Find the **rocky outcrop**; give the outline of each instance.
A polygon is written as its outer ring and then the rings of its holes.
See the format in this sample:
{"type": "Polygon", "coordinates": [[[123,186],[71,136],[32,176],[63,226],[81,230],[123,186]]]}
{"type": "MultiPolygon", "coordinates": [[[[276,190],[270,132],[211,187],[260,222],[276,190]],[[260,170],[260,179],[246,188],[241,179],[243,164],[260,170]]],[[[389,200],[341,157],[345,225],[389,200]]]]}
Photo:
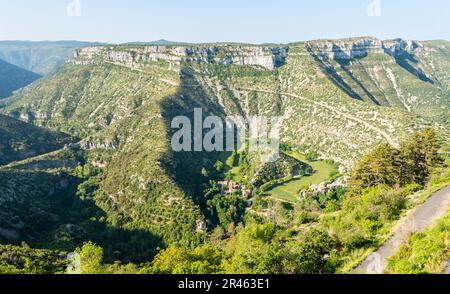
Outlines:
{"type": "Polygon", "coordinates": [[[385,52],[391,55],[401,54],[402,52],[406,52],[412,54],[420,52],[427,51],[427,49],[421,43],[417,41],[409,40],[396,39],[394,40],[388,40],[383,42],[383,48],[385,52]]]}
{"type": "Polygon", "coordinates": [[[307,48],[318,56],[324,59],[342,59],[347,60],[365,56],[371,53],[386,53],[393,56],[401,54],[405,52],[412,54],[425,50],[424,46],[420,43],[416,41],[398,39],[382,41],[372,37],[366,37],[362,38],[347,39],[331,40],[319,40],[307,42],[307,48]]]}
{"type": "Polygon", "coordinates": [[[75,52],[75,58],[72,62],[76,64],[90,64],[104,61],[136,69],[148,62],[163,60],[170,63],[191,62],[202,62],[210,64],[217,64],[228,65],[232,64],[241,65],[254,65],[263,67],[270,70],[274,69],[284,64],[288,51],[288,47],[272,47],[252,46],[230,45],[219,45],[217,46],[173,47],[171,46],[143,46],[139,47],[129,46],[98,46],[81,48],[75,52]]]}

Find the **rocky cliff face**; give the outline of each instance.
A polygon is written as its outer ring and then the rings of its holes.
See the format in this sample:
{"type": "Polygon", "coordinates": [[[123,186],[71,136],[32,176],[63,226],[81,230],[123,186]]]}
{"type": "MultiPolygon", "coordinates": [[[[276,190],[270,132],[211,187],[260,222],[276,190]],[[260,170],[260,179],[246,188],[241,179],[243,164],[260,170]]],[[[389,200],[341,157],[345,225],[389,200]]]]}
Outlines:
{"type": "Polygon", "coordinates": [[[263,67],[270,70],[277,68],[284,63],[288,52],[288,47],[270,47],[248,46],[235,46],[221,45],[219,46],[174,47],[170,46],[115,47],[103,46],[87,47],[77,50],[75,54],[74,64],[83,64],[92,63],[96,61],[102,62],[106,61],[111,63],[123,65],[130,68],[139,68],[143,63],[161,60],[167,61],[171,64],[178,64],[183,61],[198,62],[203,62],[211,64],[215,64],[228,65],[232,64],[241,65],[254,65],[263,67]]]}
{"type": "Polygon", "coordinates": [[[329,58],[334,59],[342,59],[346,60],[365,56],[370,53],[386,53],[393,56],[406,52],[412,54],[426,50],[424,46],[417,41],[397,39],[384,41],[370,37],[364,37],[364,38],[329,40],[320,40],[307,42],[308,49],[316,53],[320,57],[325,59],[329,58]]]}
{"type": "MultiPolygon", "coordinates": [[[[254,65],[263,67],[270,70],[277,68],[285,63],[289,50],[289,46],[262,46],[228,45],[227,44],[211,46],[206,45],[192,46],[96,46],[80,48],[75,52],[75,58],[72,62],[76,64],[88,64],[106,62],[117,64],[136,69],[141,67],[144,63],[161,60],[166,61],[175,66],[183,61],[227,65],[233,64],[240,65],[254,65]]],[[[348,39],[326,40],[318,40],[306,42],[306,47],[322,59],[342,59],[346,60],[365,56],[371,53],[389,54],[395,56],[406,52],[412,54],[423,52],[428,50],[423,44],[417,41],[398,39],[384,41],[371,37],[361,37],[348,39]]]]}

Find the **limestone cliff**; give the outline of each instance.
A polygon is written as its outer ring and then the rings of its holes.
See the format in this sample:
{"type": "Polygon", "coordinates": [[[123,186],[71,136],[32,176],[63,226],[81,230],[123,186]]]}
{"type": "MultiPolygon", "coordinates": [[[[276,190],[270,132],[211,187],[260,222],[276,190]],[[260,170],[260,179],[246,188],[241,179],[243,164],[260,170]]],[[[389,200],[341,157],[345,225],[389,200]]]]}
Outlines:
{"type": "Polygon", "coordinates": [[[336,59],[351,59],[365,56],[370,53],[386,53],[394,56],[406,52],[412,54],[426,50],[422,44],[417,41],[398,39],[384,41],[371,37],[363,37],[361,38],[342,39],[334,40],[319,40],[307,42],[307,46],[310,50],[315,52],[320,57],[327,59],[327,58],[336,59]]]}
{"type": "Polygon", "coordinates": [[[96,61],[101,62],[105,61],[110,63],[123,65],[130,68],[139,68],[143,63],[148,62],[162,60],[175,65],[183,61],[202,62],[212,64],[231,65],[229,64],[244,65],[254,65],[263,67],[267,69],[272,70],[278,67],[284,63],[288,52],[288,47],[245,46],[237,45],[239,46],[226,45],[208,46],[203,46],[181,47],[167,46],[115,47],[103,46],[87,47],[76,50],[74,63],[81,64],[92,63],[96,61]]]}

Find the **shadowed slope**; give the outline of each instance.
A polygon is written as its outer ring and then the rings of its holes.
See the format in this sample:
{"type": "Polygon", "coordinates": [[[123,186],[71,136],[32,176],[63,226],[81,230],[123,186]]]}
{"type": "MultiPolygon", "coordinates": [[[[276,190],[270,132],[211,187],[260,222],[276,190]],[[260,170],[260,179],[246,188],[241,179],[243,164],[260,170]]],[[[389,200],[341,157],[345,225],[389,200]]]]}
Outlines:
{"type": "Polygon", "coordinates": [[[13,92],[17,90],[30,84],[36,80],[40,78],[40,75],[34,73],[3,61],[4,60],[0,60],[0,99],[5,98],[13,94],[13,92]]]}

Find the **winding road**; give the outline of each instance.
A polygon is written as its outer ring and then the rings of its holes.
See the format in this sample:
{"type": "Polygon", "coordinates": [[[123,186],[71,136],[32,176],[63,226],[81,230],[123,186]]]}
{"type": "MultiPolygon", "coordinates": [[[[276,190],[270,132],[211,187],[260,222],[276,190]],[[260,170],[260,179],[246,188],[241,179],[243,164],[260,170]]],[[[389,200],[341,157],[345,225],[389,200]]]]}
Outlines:
{"type": "MultiPolygon", "coordinates": [[[[377,251],[373,253],[359,266],[352,272],[355,274],[382,274],[387,266],[387,260],[397,252],[400,246],[408,240],[411,234],[424,231],[429,226],[434,224],[445,215],[450,207],[450,185],[449,185],[433,194],[425,203],[416,209],[409,212],[406,216],[402,218],[392,230],[393,234],[391,238],[386,241],[377,251]]],[[[450,274],[450,262],[445,272],[450,274]]]]}

